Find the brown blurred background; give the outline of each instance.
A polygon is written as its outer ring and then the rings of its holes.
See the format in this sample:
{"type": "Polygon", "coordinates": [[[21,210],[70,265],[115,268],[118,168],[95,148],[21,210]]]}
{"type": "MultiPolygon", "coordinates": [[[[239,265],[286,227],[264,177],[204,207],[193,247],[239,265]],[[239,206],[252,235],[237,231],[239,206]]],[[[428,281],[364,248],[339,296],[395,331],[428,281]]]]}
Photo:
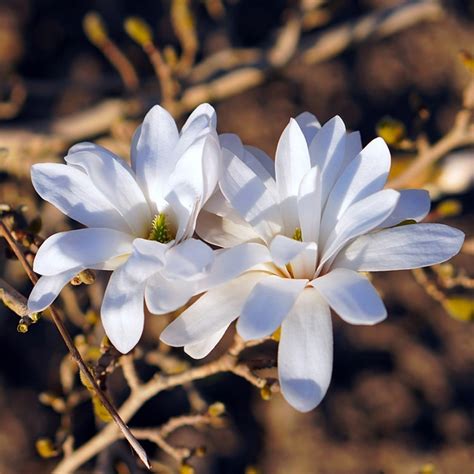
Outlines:
{"type": "MultiPolygon", "coordinates": [[[[373,328],[350,326],[335,318],[335,356],[333,380],[323,404],[308,415],[297,413],[278,396],[263,402],[257,390],[232,375],[221,375],[196,383],[206,401],[222,400],[229,409],[229,427],[218,430],[182,430],[171,440],[179,444],[207,444],[208,455],[194,463],[198,473],[406,473],[468,474],[474,472],[474,336],[472,323],[454,318],[417,283],[410,272],[397,272],[374,277],[390,313],[387,321],[373,328]]],[[[27,205],[26,220],[42,215],[42,237],[75,225],[36,197],[27,174],[32,161],[59,161],[74,138],[59,128],[90,108],[107,104],[108,109],[93,110],[81,123],[72,121],[72,126],[87,129],[79,139],[97,140],[126,157],[131,132],[147,108],[160,100],[160,86],[145,52],[124,33],[123,20],[137,14],[152,26],[155,45],[181,47],[170,18],[170,1],[143,1],[107,0],[67,2],[59,0],[1,0],[0,5],[0,141],[0,204],[27,205]],[[141,86],[127,90],[115,68],[84,34],[82,19],[92,9],[100,13],[114,42],[134,66],[141,86]],[[106,115],[105,125],[93,126],[106,115]]],[[[219,132],[237,132],[243,141],[273,154],[279,136],[290,117],[308,109],[323,122],[339,113],[349,129],[360,129],[365,143],[374,138],[382,117],[390,116],[404,123],[409,140],[423,134],[435,142],[449,130],[462,102],[462,94],[471,74],[459,58],[460,50],[474,53],[474,1],[444,1],[438,14],[382,38],[372,38],[345,49],[331,58],[312,65],[296,58],[283,67],[271,68],[262,84],[213,103],[217,111],[219,132]]],[[[18,316],[2,307],[0,313],[0,474],[50,472],[58,460],[39,457],[34,442],[43,435],[54,439],[60,417],[38,400],[40,392],[62,393],[58,369],[67,352],[53,325],[43,319],[25,334],[17,332],[18,316]]],[[[199,42],[197,61],[225,48],[269,48],[298,2],[282,0],[230,0],[221,2],[193,1],[192,8],[199,42]]],[[[313,2],[318,13],[301,39],[310,42],[333,27],[352,22],[379,9],[395,8],[406,3],[398,0],[337,0],[328,2],[313,2]]],[[[461,186],[456,196],[442,191],[436,181],[442,172],[438,167],[423,184],[433,192],[437,203],[454,197],[462,208],[453,217],[437,215],[435,219],[460,228],[472,239],[472,187],[461,186]]],[[[159,395],[145,406],[133,420],[133,426],[157,425],[188,410],[186,397],[179,389],[159,395]]],[[[140,472],[125,444],[119,442],[79,472],[140,472]],[[124,464],[113,463],[115,457],[129,459],[124,464]]],[[[31,287],[3,244],[0,260],[0,276],[27,296],[31,287]]],[[[79,405],[72,418],[77,445],[91,437],[97,428],[89,402],[79,405]]],[[[102,275],[91,288],[77,288],[80,311],[98,310],[104,283],[102,275]]],[[[472,250],[453,259],[454,271],[472,275],[474,260],[472,250]]],[[[142,351],[156,343],[160,325],[150,315],[142,351]]],[[[110,383],[117,402],[126,394],[119,376],[110,383]]],[[[255,354],[274,354],[276,346],[269,344],[255,354]]],[[[412,155],[393,148],[401,164],[412,155]]],[[[72,334],[82,332],[77,320],[69,321],[72,334]]],[[[473,168],[474,148],[464,150],[473,168]]],[[[465,297],[464,287],[448,290],[465,297]]],[[[138,364],[145,379],[151,369],[138,364]]],[[[193,83],[184,77],[182,87],[193,83]]]]}

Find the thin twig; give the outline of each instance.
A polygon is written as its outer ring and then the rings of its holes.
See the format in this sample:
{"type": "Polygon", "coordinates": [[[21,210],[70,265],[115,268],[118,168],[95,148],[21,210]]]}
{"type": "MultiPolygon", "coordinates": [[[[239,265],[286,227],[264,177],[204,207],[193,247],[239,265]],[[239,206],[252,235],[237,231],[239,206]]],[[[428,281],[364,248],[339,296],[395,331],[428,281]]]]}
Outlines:
{"type": "MultiPolygon", "coordinates": [[[[233,372],[234,367],[239,364],[238,358],[240,353],[246,348],[245,342],[237,336],[234,343],[225,355],[216,360],[201,366],[195,367],[181,373],[170,375],[158,375],[142,385],[140,390],[130,395],[120,408],[119,412],[123,420],[129,421],[132,417],[147,401],[161,392],[190,382],[208,377],[221,372],[233,372]]],[[[67,458],[61,461],[53,472],[57,474],[67,472],[72,472],[82,465],[119,438],[121,434],[114,425],[109,424],[67,458]]]]}
{"type": "MultiPolygon", "coordinates": [[[[130,444],[144,464],[150,469],[150,465],[146,453],[139,443],[132,434],[112,404],[107,397],[99,387],[75,345],[73,340],[54,306],[49,307],[51,316],[72,357],[87,380],[93,388],[98,397],[130,444]]],[[[13,237],[4,222],[0,219],[0,233],[5,239],[20,262],[32,283],[36,284],[39,279],[26,259],[18,244],[13,237]]]]}
{"type": "Polygon", "coordinates": [[[26,298],[15,289],[2,279],[0,279],[0,300],[11,310],[21,317],[26,317],[29,312],[27,306],[27,302],[26,298]]]}
{"type": "Polygon", "coordinates": [[[463,108],[457,114],[451,130],[432,146],[425,144],[422,150],[412,164],[399,176],[395,178],[388,183],[388,187],[393,188],[402,188],[408,186],[421,175],[423,171],[427,169],[452,150],[470,144],[474,144],[474,125],[472,122],[472,113],[474,109],[474,80],[471,80],[464,92],[463,108]]]}

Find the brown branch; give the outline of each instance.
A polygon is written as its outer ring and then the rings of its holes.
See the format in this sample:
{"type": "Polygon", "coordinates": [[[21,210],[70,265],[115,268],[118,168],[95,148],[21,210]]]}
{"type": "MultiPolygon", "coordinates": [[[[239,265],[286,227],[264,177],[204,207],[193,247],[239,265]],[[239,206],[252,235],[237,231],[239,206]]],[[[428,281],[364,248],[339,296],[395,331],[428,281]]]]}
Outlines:
{"type": "MultiPolygon", "coordinates": [[[[190,382],[208,377],[221,372],[234,372],[235,367],[239,364],[238,360],[239,354],[248,346],[237,336],[234,343],[225,355],[216,360],[201,366],[195,367],[181,373],[170,375],[158,375],[142,385],[140,390],[130,395],[118,411],[123,419],[128,422],[133,416],[147,401],[161,392],[190,382]]],[[[87,442],[76,450],[71,456],[62,460],[55,469],[54,473],[70,472],[75,470],[119,438],[121,434],[114,425],[109,424],[87,442]]]]}
{"type": "MultiPolygon", "coordinates": [[[[59,314],[55,309],[53,305],[49,307],[51,316],[73,359],[76,363],[86,379],[90,383],[101,402],[110,414],[120,430],[123,434],[144,464],[150,469],[150,465],[145,451],[134,437],[110,401],[100,388],[88,368],[72,339],[59,314]]],[[[4,222],[0,219],[0,233],[5,239],[20,262],[32,283],[36,284],[39,279],[26,259],[18,244],[13,237],[4,222]]]]}
{"type": "Polygon", "coordinates": [[[0,279],[0,300],[11,310],[21,317],[26,317],[29,312],[27,306],[27,301],[25,297],[15,289],[2,279],[0,279]]]}
{"type": "Polygon", "coordinates": [[[379,10],[368,14],[355,21],[350,21],[322,32],[315,40],[308,40],[312,45],[305,48],[302,58],[306,63],[313,64],[327,60],[341,53],[348,48],[372,38],[380,38],[387,37],[422,21],[430,21],[439,19],[443,11],[439,2],[431,0],[419,1],[408,0],[403,4],[379,10]]]}
{"type": "Polygon", "coordinates": [[[423,148],[413,162],[400,176],[396,177],[389,182],[387,186],[391,188],[400,188],[407,187],[421,175],[423,171],[427,169],[451,151],[459,147],[471,144],[474,144],[474,125],[472,122],[472,115],[474,108],[474,79],[469,83],[464,92],[463,107],[456,116],[451,130],[438,141],[434,145],[424,144],[423,148]]]}

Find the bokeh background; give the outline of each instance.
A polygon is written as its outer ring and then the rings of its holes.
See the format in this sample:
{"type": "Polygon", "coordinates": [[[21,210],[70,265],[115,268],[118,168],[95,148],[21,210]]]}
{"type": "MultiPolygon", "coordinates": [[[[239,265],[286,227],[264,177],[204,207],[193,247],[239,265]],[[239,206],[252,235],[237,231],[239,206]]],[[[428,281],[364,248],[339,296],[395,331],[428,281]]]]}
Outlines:
{"type": "MultiPolygon", "coordinates": [[[[198,473],[423,473],[466,474],[474,471],[474,336],[471,312],[447,311],[410,272],[397,272],[373,277],[390,311],[387,321],[374,327],[352,327],[335,318],[335,352],[333,382],[323,403],[311,413],[301,415],[286,404],[279,394],[264,402],[257,389],[232,375],[219,375],[194,384],[205,401],[222,401],[228,408],[227,426],[219,429],[181,429],[170,441],[180,445],[207,445],[208,455],[192,462],[198,473]]],[[[290,117],[308,109],[324,122],[338,113],[349,128],[361,130],[364,143],[387,131],[387,116],[390,126],[405,127],[405,141],[423,136],[433,142],[440,139],[450,128],[462,104],[462,94],[472,77],[468,55],[474,53],[474,2],[467,0],[439,2],[407,2],[398,0],[318,1],[272,0],[191,1],[191,10],[198,40],[197,63],[216,52],[230,48],[268,50],[297,7],[313,13],[307,17],[301,45],[309,45],[336,26],[351,24],[377,11],[391,12],[409,3],[432,5],[435,12],[389,35],[352,43],[332,57],[310,64],[296,54],[286,65],[271,68],[259,59],[251,65],[266,70],[263,83],[239,92],[239,86],[222,100],[209,99],[217,111],[219,132],[237,132],[244,141],[273,155],[279,135],[290,117]]],[[[171,0],[124,1],[1,0],[0,7],[0,202],[2,215],[21,206],[26,223],[42,216],[42,238],[77,225],[37,198],[29,181],[29,166],[36,161],[61,161],[69,145],[78,140],[97,140],[127,158],[130,135],[148,107],[160,101],[160,86],[146,53],[124,32],[123,21],[133,14],[146,20],[153,30],[155,44],[162,49],[169,45],[179,52],[181,45],[170,17],[171,0]],[[83,19],[90,10],[100,13],[111,39],[133,65],[141,85],[127,89],[105,54],[84,34],[83,19]]],[[[0,473],[50,473],[58,458],[42,459],[34,446],[40,437],[55,439],[61,416],[40,401],[40,393],[62,394],[61,368],[67,352],[54,326],[44,318],[23,334],[17,332],[18,316],[2,306],[0,316],[0,473]]],[[[429,218],[461,228],[470,240],[474,237],[472,177],[474,149],[467,147],[444,158],[418,180],[433,193],[435,213],[429,218]],[[437,206],[448,199],[451,207],[443,213],[437,206]],[[451,163],[449,177],[445,163],[451,163]]],[[[99,308],[105,281],[101,275],[91,287],[69,288],[61,303],[74,336],[84,331],[84,313],[90,318],[99,308]]],[[[190,409],[183,389],[163,393],[145,405],[131,423],[135,426],[157,425],[190,409]]],[[[125,443],[118,442],[79,472],[141,472],[125,443]]],[[[87,400],[74,410],[72,422],[77,445],[87,441],[99,425],[87,400]]],[[[1,242],[0,276],[27,296],[31,288],[20,267],[1,242]]],[[[472,277],[474,260],[472,243],[442,271],[472,277]]],[[[150,316],[139,354],[155,346],[163,323],[150,316]]],[[[465,287],[443,288],[435,271],[424,275],[448,297],[472,298],[465,287]]],[[[393,153],[399,170],[414,158],[413,152],[394,142],[393,153]]],[[[120,374],[112,374],[109,387],[117,403],[127,395],[120,374]]],[[[268,343],[248,357],[274,358],[276,343],[268,343]]],[[[138,366],[144,379],[154,371],[139,361],[138,366]]],[[[184,75],[180,82],[183,89],[193,84],[193,79],[184,75]]],[[[89,336],[100,342],[100,322],[89,336]]],[[[205,82],[222,76],[227,71],[218,69],[205,82]]],[[[157,452],[156,457],[175,468],[169,458],[157,452]]],[[[229,336],[210,358],[226,348],[229,336]]],[[[185,112],[177,114],[182,122],[185,112]]]]}

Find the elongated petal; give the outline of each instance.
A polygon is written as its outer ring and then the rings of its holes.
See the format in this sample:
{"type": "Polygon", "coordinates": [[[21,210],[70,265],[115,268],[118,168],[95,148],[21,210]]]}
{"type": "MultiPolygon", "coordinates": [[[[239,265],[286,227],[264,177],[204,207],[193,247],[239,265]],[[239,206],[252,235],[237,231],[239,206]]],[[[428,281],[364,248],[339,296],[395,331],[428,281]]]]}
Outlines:
{"type": "Polygon", "coordinates": [[[224,149],[223,154],[224,169],[220,184],[221,190],[234,209],[237,210],[241,217],[252,226],[257,233],[266,241],[270,241],[272,237],[280,232],[282,228],[282,223],[279,206],[272,194],[267,188],[259,177],[235,155],[229,151],[224,149]]]}
{"type": "Polygon", "coordinates": [[[296,121],[300,127],[305,137],[307,144],[309,145],[321,127],[320,123],[314,115],[308,112],[304,112],[295,117],[296,121]]]}
{"type": "Polygon", "coordinates": [[[305,288],[307,280],[291,279],[274,276],[270,276],[257,283],[247,299],[237,323],[237,331],[244,340],[258,339],[272,334],[281,324],[283,320],[288,314],[295,303],[298,296],[305,288]]]}
{"type": "Polygon", "coordinates": [[[427,191],[418,189],[408,189],[404,190],[399,190],[400,198],[397,205],[392,213],[379,227],[390,227],[398,224],[406,220],[414,220],[418,222],[422,220],[429,212],[431,204],[429,193],[427,191]]]}
{"type": "Polygon", "coordinates": [[[320,169],[321,175],[322,191],[321,189],[322,203],[324,205],[330,192],[341,172],[345,161],[345,153],[346,131],[344,123],[340,117],[336,116],[321,127],[311,143],[309,148],[311,164],[311,167],[316,166],[320,169]]]}
{"type": "Polygon", "coordinates": [[[214,108],[210,105],[205,103],[198,106],[191,114],[186,121],[182,128],[179,140],[175,152],[179,158],[189,147],[202,138],[211,133],[215,133],[216,124],[217,120],[214,108]]]}
{"type": "Polygon", "coordinates": [[[131,230],[127,223],[116,209],[94,185],[89,177],[81,171],[70,166],[52,163],[33,164],[31,171],[32,182],[35,189],[42,198],[52,204],[62,212],[71,218],[89,227],[106,227],[124,232],[130,232],[131,230]]]}
{"type": "Polygon", "coordinates": [[[374,194],[352,205],[341,218],[329,236],[323,251],[321,260],[320,267],[338,252],[347,242],[365,233],[369,232],[378,226],[390,215],[397,204],[399,197],[399,193],[393,190],[387,189],[374,194]]]}
{"type": "Polygon", "coordinates": [[[344,267],[359,271],[383,271],[409,269],[428,266],[444,262],[458,253],[464,240],[464,233],[454,228],[440,224],[414,224],[384,230],[359,237],[340,252],[334,262],[332,267],[344,267]]]}
{"type": "Polygon", "coordinates": [[[314,289],[308,288],[301,293],[288,317],[282,323],[280,342],[278,352],[278,371],[283,396],[294,408],[302,412],[310,411],[318,405],[326,394],[331,379],[333,360],[333,343],[331,317],[329,307],[314,289]]]}
{"type": "Polygon", "coordinates": [[[309,241],[318,242],[319,238],[321,214],[322,198],[321,193],[322,189],[320,177],[320,171],[318,167],[313,167],[306,174],[302,180],[299,188],[297,204],[298,208],[299,226],[301,230],[303,241],[309,241]]]}
{"type": "Polygon", "coordinates": [[[316,250],[318,245],[314,242],[303,242],[292,239],[282,235],[277,235],[272,241],[270,245],[270,251],[273,262],[279,266],[284,266],[295,258],[309,248],[316,250]]]}
{"type": "Polygon", "coordinates": [[[145,290],[145,298],[147,306],[150,312],[156,314],[165,314],[178,309],[187,303],[190,298],[195,294],[199,292],[197,285],[192,282],[187,281],[186,283],[178,280],[171,281],[164,278],[158,273],[148,278],[145,290]]]}
{"type": "Polygon", "coordinates": [[[209,274],[201,284],[202,288],[211,288],[221,284],[225,283],[247,271],[259,264],[272,261],[270,253],[265,245],[250,242],[248,243],[243,243],[234,247],[216,252],[214,261],[209,271],[209,274]]]}
{"type": "Polygon", "coordinates": [[[262,150],[256,147],[248,145],[245,145],[244,148],[257,159],[271,177],[275,180],[275,164],[272,158],[268,155],[262,150]]]}
{"type": "Polygon", "coordinates": [[[362,151],[362,144],[360,132],[354,131],[355,132],[350,132],[346,134],[345,149],[345,158],[342,167],[343,171],[347,165],[362,151]]]}
{"type": "Polygon", "coordinates": [[[147,191],[148,197],[152,202],[157,203],[162,199],[164,190],[170,175],[174,169],[178,156],[174,151],[179,139],[179,134],[174,119],[165,109],[158,105],[156,105],[147,113],[141,126],[134,139],[131,151],[132,166],[137,176],[138,181],[143,189],[147,191]]]}
{"type": "Polygon", "coordinates": [[[59,294],[65,285],[84,269],[83,267],[75,267],[58,274],[50,276],[41,276],[30,294],[28,301],[28,308],[30,312],[38,312],[43,310],[52,304],[59,294]]]}
{"type": "Polygon", "coordinates": [[[212,245],[224,248],[229,248],[244,242],[260,240],[260,237],[247,222],[242,220],[242,224],[237,224],[233,221],[205,211],[201,211],[198,217],[195,230],[201,239],[212,245]]]}
{"type": "Polygon", "coordinates": [[[162,265],[163,257],[166,246],[157,242],[137,239],[134,243],[134,251],[126,263],[113,272],[106,289],[101,309],[101,320],[107,335],[115,347],[122,353],[127,353],[137,344],[143,331],[144,321],[144,294],[147,279],[157,272],[162,265]]]}
{"type": "Polygon", "coordinates": [[[308,148],[304,134],[298,124],[294,119],[290,119],[290,122],[283,132],[278,143],[275,160],[276,182],[279,196],[282,215],[287,233],[292,232],[299,226],[297,202],[298,193],[301,181],[310,168],[310,158],[308,148]]]}
{"type": "Polygon", "coordinates": [[[390,168],[391,159],[389,150],[383,139],[377,138],[371,142],[362,150],[360,154],[349,163],[337,181],[329,195],[322,218],[321,231],[323,242],[325,242],[337,222],[348,208],[354,203],[369,196],[370,195],[381,190],[385,184],[390,168]]]}
{"type": "Polygon", "coordinates": [[[54,275],[79,266],[86,268],[98,263],[103,262],[118,256],[131,253],[133,237],[129,235],[112,229],[96,228],[88,228],[58,233],[48,238],[41,246],[34,261],[34,271],[42,275],[54,275]]]}
{"type": "Polygon", "coordinates": [[[200,208],[201,196],[195,188],[185,181],[181,181],[179,184],[175,184],[171,190],[166,196],[166,201],[171,207],[173,212],[177,219],[177,224],[176,241],[180,241],[189,237],[191,237],[194,232],[195,227],[200,208]]]}
{"type": "Polygon", "coordinates": [[[200,342],[226,327],[237,318],[250,292],[257,282],[269,275],[259,272],[249,272],[234,280],[209,291],[202,296],[191,306],[187,309],[161,333],[160,339],[168,345],[179,347],[200,342]]]}
{"type": "Polygon", "coordinates": [[[123,217],[137,237],[143,235],[148,229],[151,219],[150,209],[146,199],[127,163],[110,152],[104,152],[101,148],[97,147],[75,152],[64,157],[67,163],[80,168],[89,176],[95,187],[101,191],[123,217]]]}
{"type": "Polygon", "coordinates": [[[202,341],[184,346],[184,351],[191,357],[195,359],[201,359],[207,356],[211,352],[221,339],[227,330],[228,326],[226,326],[202,341]]]}
{"type": "Polygon", "coordinates": [[[198,199],[199,207],[212,195],[216,187],[220,173],[221,155],[219,144],[216,138],[208,134],[188,147],[183,154],[177,161],[175,168],[168,181],[166,188],[173,191],[183,185],[187,186],[193,189],[198,199]]]}
{"type": "Polygon", "coordinates": [[[211,248],[203,242],[196,239],[188,239],[170,248],[166,254],[166,261],[163,274],[166,278],[171,279],[194,280],[203,277],[212,263],[213,259],[213,252],[211,248]]]}
{"type": "Polygon", "coordinates": [[[372,325],[382,321],[386,318],[387,314],[386,309],[383,302],[373,286],[366,277],[351,270],[338,268],[321,277],[316,279],[311,282],[312,286],[317,289],[325,300],[342,319],[351,324],[372,325]]]}
{"type": "Polygon", "coordinates": [[[142,334],[144,325],[144,294],[145,286],[144,282],[137,282],[126,270],[126,264],[113,272],[105,293],[101,309],[101,319],[105,332],[112,343],[121,353],[126,353],[133,349],[138,342],[142,334]]]}

